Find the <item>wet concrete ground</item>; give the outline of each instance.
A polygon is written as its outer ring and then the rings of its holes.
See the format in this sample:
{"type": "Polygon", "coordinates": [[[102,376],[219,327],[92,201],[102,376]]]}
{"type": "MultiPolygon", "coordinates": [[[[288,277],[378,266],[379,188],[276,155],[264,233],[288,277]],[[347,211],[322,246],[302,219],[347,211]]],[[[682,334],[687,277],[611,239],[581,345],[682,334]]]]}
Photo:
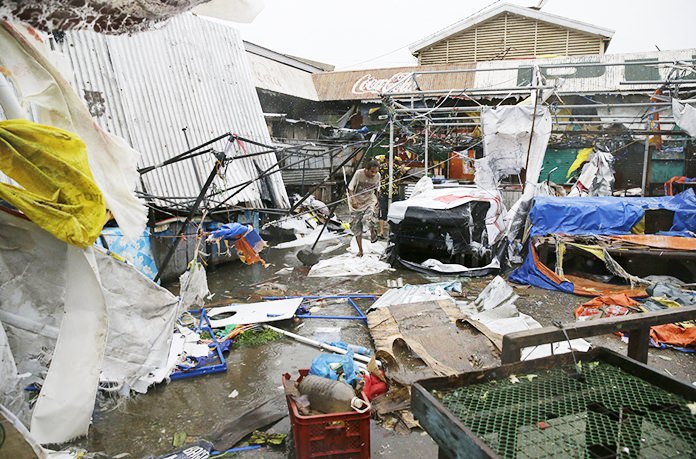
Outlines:
{"type": "MultiPolygon", "coordinates": [[[[287,372],[295,375],[298,368],[307,368],[319,350],[286,338],[257,347],[236,349],[226,354],[228,372],[175,381],[152,388],[149,392],[119,403],[101,399],[97,408],[89,436],[76,444],[92,452],[102,452],[109,458],[125,453],[134,458],[163,454],[173,449],[172,442],[175,434],[185,432],[190,440],[208,437],[264,400],[282,395],[281,375],[287,372]],[[232,399],[229,395],[235,390],[240,394],[232,399]]],[[[271,248],[263,252],[263,257],[273,265],[265,269],[259,265],[246,266],[236,262],[208,271],[209,289],[215,294],[208,306],[259,301],[262,296],[301,295],[328,295],[354,293],[381,293],[386,290],[387,280],[401,277],[404,283],[420,284],[444,279],[428,279],[421,275],[407,270],[398,270],[360,278],[308,278],[296,255],[297,249],[280,250],[271,248]],[[276,272],[284,267],[296,267],[293,273],[277,277],[276,272]],[[262,283],[269,278],[274,285],[269,286],[262,283]]],[[[550,325],[552,320],[573,321],[573,309],[586,300],[576,296],[533,288],[515,289],[521,297],[517,304],[521,311],[532,316],[544,325],[550,325]]],[[[437,447],[427,434],[417,430],[405,437],[384,429],[372,420],[371,437],[372,455],[376,457],[431,458],[437,455],[437,447]]],[[[282,327],[304,336],[337,339],[365,346],[371,346],[368,329],[361,321],[308,319],[277,323],[282,327]]],[[[696,364],[693,356],[670,350],[650,350],[649,366],[689,383],[696,381],[696,364]]],[[[465,298],[473,299],[493,277],[462,280],[465,298]]],[[[627,347],[618,337],[610,335],[588,339],[594,344],[604,346],[625,354],[627,347]]],[[[325,304],[318,313],[348,315],[356,314],[348,304],[325,304]]],[[[265,449],[242,453],[239,457],[287,457],[286,449],[273,450],[265,449]]],[[[290,434],[288,418],[275,426],[274,431],[290,434]]],[[[170,289],[178,294],[178,285],[170,285],[170,289]]],[[[367,304],[361,302],[361,308],[366,309],[367,304]]],[[[343,253],[339,250],[327,256],[343,253]]],[[[318,249],[329,244],[320,243],[318,249]]]]}

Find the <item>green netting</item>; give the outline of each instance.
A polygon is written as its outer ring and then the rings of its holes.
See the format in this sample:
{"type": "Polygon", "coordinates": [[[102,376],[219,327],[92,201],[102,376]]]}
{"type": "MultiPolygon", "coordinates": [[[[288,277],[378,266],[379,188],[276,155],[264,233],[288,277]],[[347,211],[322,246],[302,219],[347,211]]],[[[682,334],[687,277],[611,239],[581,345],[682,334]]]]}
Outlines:
{"type": "Polygon", "coordinates": [[[433,391],[434,395],[477,436],[503,458],[696,458],[696,416],[692,415],[686,399],[647,382],[607,363],[595,362],[584,365],[580,376],[571,368],[558,368],[533,375],[517,375],[507,379],[464,386],[446,391],[433,391]]]}

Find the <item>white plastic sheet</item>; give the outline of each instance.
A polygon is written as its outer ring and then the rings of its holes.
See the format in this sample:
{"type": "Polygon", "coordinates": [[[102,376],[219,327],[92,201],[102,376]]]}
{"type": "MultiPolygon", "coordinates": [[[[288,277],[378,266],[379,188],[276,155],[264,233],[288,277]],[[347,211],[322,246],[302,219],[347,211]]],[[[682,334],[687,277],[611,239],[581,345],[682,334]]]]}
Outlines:
{"type": "Polygon", "coordinates": [[[614,175],[613,164],[614,158],[611,153],[599,151],[595,151],[584,166],[578,179],[567,196],[571,197],[584,196],[611,196],[613,192],[614,182],[614,175]]]}
{"type": "Polygon", "coordinates": [[[180,296],[181,305],[183,310],[192,309],[192,306],[199,308],[203,306],[206,298],[210,295],[205,268],[201,263],[195,261],[190,264],[188,268],[179,278],[181,287],[180,296]]]}
{"type": "Polygon", "coordinates": [[[472,268],[466,267],[466,266],[454,263],[444,263],[436,259],[429,259],[424,261],[420,265],[431,270],[444,274],[461,274],[486,270],[491,269],[500,269],[500,263],[497,258],[493,258],[489,264],[484,266],[472,268]]]}
{"type": "MultiPolygon", "coordinates": [[[[500,276],[496,276],[478,296],[473,304],[462,304],[459,309],[464,312],[474,307],[480,312],[469,317],[474,320],[480,322],[493,332],[502,335],[514,332],[542,328],[541,324],[532,317],[519,312],[514,303],[518,298],[511,286],[500,276]]],[[[590,343],[583,339],[575,339],[570,341],[570,345],[565,341],[530,347],[523,348],[521,352],[521,360],[529,360],[562,353],[570,352],[571,348],[575,351],[586,352],[590,347],[590,343]]]]}
{"type": "MultiPolygon", "coordinates": [[[[432,284],[414,285],[404,285],[403,287],[390,289],[380,296],[370,307],[368,312],[384,307],[388,307],[396,305],[430,301],[438,301],[443,300],[451,302],[454,306],[455,301],[445,289],[451,287],[453,283],[430,283],[432,284]]],[[[461,292],[461,283],[457,281],[459,290],[461,292]]]]}
{"type": "Polygon", "coordinates": [[[493,108],[485,107],[482,111],[484,158],[476,162],[476,172],[475,181],[482,188],[497,192],[497,185],[502,178],[508,175],[519,174],[526,166],[526,182],[524,194],[506,215],[506,235],[515,236],[526,218],[533,197],[539,193],[538,181],[552,128],[551,114],[546,106],[537,106],[535,114],[533,105],[519,105],[493,108]]]}
{"type": "Polygon", "coordinates": [[[696,137],[696,109],[692,106],[688,104],[684,104],[680,101],[676,99],[672,99],[672,110],[674,118],[678,125],[692,137],[696,137]]]}
{"type": "Polygon", "coordinates": [[[83,250],[69,245],[67,249],[66,271],[67,275],[64,302],[64,314],[49,370],[35,405],[30,428],[32,436],[41,444],[58,443],[87,434],[98,386],[101,365],[104,355],[108,330],[106,304],[100,282],[96,260],[92,248],[83,250]]]}
{"type": "Polygon", "coordinates": [[[496,182],[508,175],[517,174],[526,167],[526,183],[537,183],[552,128],[552,118],[547,106],[537,106],[535,111],[533,106],[518,106],[483,107],[481,113],[484,154],[493,173],[496,182]]]}
{"type": "MultiPolygon", "coordinates": [[[[315,229],[309,233],[294,240],[277,244],[272,248],[281,249],[290,248],[311,245],[315,242],[321,231],[321,227],[315,229]]],[[[348,234],[342,233],[335,233],[328,230],[324,230],[320,237],[319,241],[326,241],[339,239],[346,236],[348,234]]]]}
{"type": "Polygon", "coordinates": [[[13,412],[21,412],[25,405],[16,366],[2,322],[0,322],[0,406],[5,406],[13,412]]]}

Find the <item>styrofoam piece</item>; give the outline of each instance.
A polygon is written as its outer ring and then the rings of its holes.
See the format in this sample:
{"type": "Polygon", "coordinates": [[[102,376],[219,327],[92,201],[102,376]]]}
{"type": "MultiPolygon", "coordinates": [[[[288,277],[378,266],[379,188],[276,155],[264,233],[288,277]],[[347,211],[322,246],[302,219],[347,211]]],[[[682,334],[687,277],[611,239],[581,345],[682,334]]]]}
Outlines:
{"type": "Polygon", "coordinates": [[[290,319],[294,316],[295,312],[302,302],[302,298],[285,299],[245,304],[237,304],[209,309],[207,312],[212,328],[222,328],[232,324],[241,325],[259,323],[290,319]],[[233,313],[233,315],[223,319],[213,320],[214,317],[224,313],[233,313]]]}

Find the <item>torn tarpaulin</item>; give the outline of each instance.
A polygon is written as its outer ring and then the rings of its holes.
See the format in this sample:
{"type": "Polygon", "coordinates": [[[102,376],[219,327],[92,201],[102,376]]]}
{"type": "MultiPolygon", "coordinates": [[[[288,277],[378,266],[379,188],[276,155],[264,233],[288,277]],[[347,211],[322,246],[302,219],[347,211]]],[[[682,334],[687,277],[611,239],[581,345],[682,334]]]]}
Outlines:
{"type": "Polygon", "coordinates": [[[518,105],[493,108],[484,107],[481,114],[483,134],[484,157],[476,162],[475,183],[489,193],[499,196],[498,183],[506,176],[519,174],[525,169],[525,186],[523,195],[506,216],[507,228],[506,236],[510,239],[514,239],[524,224],[533,197],[540,194],[548,194],[537,185],[551,132],[551,116],[547,106],[534,107],[527,105],[518,105]]]}
{"type": "Polygon", "coordinates": [[[685,130],[691,137],[696,137],[696,109],[689,104],[685,104],[676,99],[672,99],[672,109],[673,115],[678,126],[685,130]]]}
{"type": "Polygon", "coordinates": [[[552,122],[550,111],[547,106],[519,106],[482,107],[481,114],[485,163],[490,167],[496,184],[502,178],[509,175],[519,174],[522,169],[526,169],[526,183],[537,183],[551,132],[552,122]]]}
{"type": "Polygon", "coordinates": [[[244,225],[237,223],[227,223],[211,233],[207,240],[218,244],[218,252],[222,253],[219,246],[221,240],[224,242],[229,253],[229,241],[234,241],[237,253],[241,261],[247,264],[251,264],[259,262],[265,267],[267,266],[265,261],[258,254],[265,248],[266,244],[255,229],[250,225],[244,225]]]}
{"type": "Polygon", "coordinates": [[[614,171],[613,166],[614,158],[611,153],[600,151],[595,151],[589,157],[588,161],[583,167],[579,177],[567,196],[611,196],[613,191],[614,183],[614,171]]]}
{"type": "MultiPolygon", "coordinates": [[[[541,324],[532,317],[522,313],[517,309],[515,302],[518,298],[509,284],[498,275],[479,295],[473,304],[479,312],[470,316],[472,323],[476,328],[478,322],[487,328],[487,336],[496,343],[502,342],[502,336],[509,333],[533,329],[542,328],[541,324]]],[[[584,352],[590,348],[590,343],[582,339],[575,339],[568,341],[564,341],[537,346],[527,347],[522,350],[522,361],[568,352],[572,350],[584,352]]],[[[465,305],[459,305],[461,310],[470,309],[465,305]]]]}

